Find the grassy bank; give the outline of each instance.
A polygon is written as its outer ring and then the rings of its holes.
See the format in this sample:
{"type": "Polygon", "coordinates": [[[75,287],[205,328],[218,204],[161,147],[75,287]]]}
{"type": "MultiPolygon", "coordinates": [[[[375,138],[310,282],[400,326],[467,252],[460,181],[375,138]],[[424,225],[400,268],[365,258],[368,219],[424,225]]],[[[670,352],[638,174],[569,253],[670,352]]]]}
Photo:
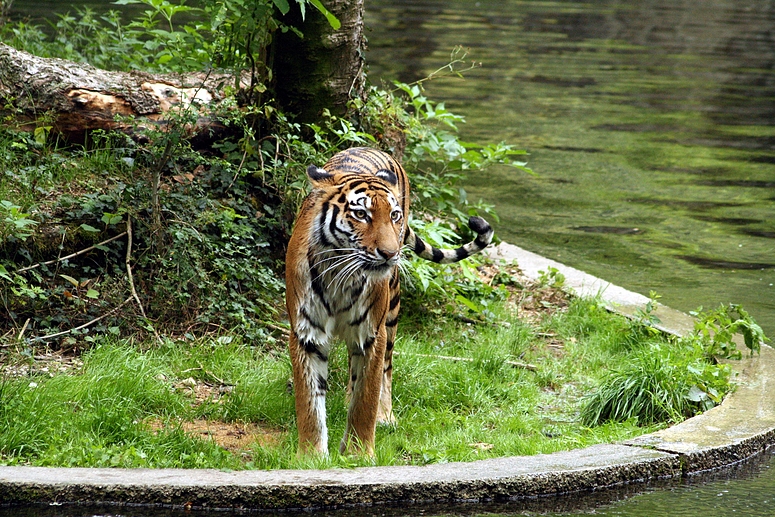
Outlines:
{"type": "Polygon", "coordinates": [[[464,318],[409,311],[400,326],[394,377],[396,426],[378,428],[376,457],[373,461],[339,456],[336,451],[345,423],[346,350],[340,346],[332,353],[328,405],[331,440],[331,459],[297,459],[293,399],[289,383],[291,365],[283,347],[261,350],[232,335],[188,340],[136,343],[111,337],[100,338],[80,357],[55,352],[31,357],[20,352],[4,354],[0,409],[0,463],[12,465],[216,468],[223,469],[328,467],[333,466],[419,464],[552,452],[625,439],[680,420],[704,407],[690,400],[689,391],[722,393],[730,388],[728,367],[712,369],[704,350],[691,341],[676,341],[650,329],[643,321],[630,321],[608,312],[594,299],[571,298],[549,285],[532,285],[519,278],[521,288],[512,287],[509,298],[493,304],[490,320],[477,323],[464,318]],[[622,371],[634,383],[665,377],[663,386],[637,393],[630,414],[586,423],[583,413],[602,406],[596,400],[622,371]],[[631,370],[635,364],[651,364],[653,369],[639,375],[631,370]],[[678,405],[663,405],[671,395],[680,399],[678,405]]]}

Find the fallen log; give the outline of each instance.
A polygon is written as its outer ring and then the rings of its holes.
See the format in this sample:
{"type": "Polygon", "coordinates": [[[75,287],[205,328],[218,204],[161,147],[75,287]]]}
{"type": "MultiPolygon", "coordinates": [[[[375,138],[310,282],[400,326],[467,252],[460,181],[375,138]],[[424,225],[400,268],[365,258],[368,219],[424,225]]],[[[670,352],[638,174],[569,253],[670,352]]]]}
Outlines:
{"type": "MultiPolygon", "coordinates": [[[[69,142],[82,143],[89,130],[116,130],[133,133],[139,128],[166,124],[171,114],[178,110],[197,108],[199,115],[198,120],[190,130],[194,134],[220,126],[208,117],[211,108],[226,97],[226,89],[235,86],[235,75],[221,73],[153,74],[138,71],[124,72],[102,70],[87,64],[52,58],[41,58],[0,43],[0,96],[5,114],[12,112],[14,121],[21,130],[31,131],[44,124],[69,142]]],[[[248,85],[244,78],[236,86],[241,89],[248,85]]]]}

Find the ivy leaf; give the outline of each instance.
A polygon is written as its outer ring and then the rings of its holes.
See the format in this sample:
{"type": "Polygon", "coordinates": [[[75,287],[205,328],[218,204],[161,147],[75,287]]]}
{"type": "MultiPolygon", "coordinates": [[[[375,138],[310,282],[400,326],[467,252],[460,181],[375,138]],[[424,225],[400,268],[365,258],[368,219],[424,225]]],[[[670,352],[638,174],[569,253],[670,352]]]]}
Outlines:
{"type": "Polygon", "coordinates": [[[692,402],[701,402],[708,398],[708,394],[703,390],[694,384],[689,390],[685,397],[692,402]]]}
{"type": "Polygon", "coordinates": [[[101,231],[100,230],[96,228],[85,223],[84,223],[80,225],[80,228],[87,232],[92,233],[98,233],[101,231]]]}
{"type": "Polygon", "coordinates": [[[456,295],[455,300],[464,305],[474,312],[479,313],[483,312],[481,307],[480,307],[471,300],[461,295],[456,295]]]}
{"type": "Polygon", "coordinates": [[[289,4],[288,4],[287,0],[273,0],[273,3],[282,14],[285,15],[289,12],[290,8],[289,4]]]}
{"type": "Polygon", "coordinates": [[[88,298],[93,299],[98,299],[100,294],[99,292],[94,289],[88,289],[88,290],[85,296],[88,298]]]}
{"type": "Polygon", "coordinates": [[[53,126],[43,126],[35,128],[33,134],[36,142],[41,145],[45,144],[49,133],[52,127],[53,126]]]}

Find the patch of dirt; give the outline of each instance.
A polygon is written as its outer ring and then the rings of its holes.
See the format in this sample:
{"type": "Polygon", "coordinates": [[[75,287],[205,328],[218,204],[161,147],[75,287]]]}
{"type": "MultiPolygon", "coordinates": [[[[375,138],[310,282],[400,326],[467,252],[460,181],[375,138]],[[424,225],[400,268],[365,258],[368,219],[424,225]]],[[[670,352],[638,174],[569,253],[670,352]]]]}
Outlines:
{"type": "MultiPolygon", "coordinates": [[[[486,264],[477,268],[482,281],[492,286],[502,285],[510,292],[510,301],[515,310],[517,317],[531,324],[537,323],[544,318],[558,311],[563,311],[568,307],[570,295],[561,289],[562,280],[554,284],[542,284],[526,277],[516,265],[510,264],[506,265],[486,264]]],[[[547,281],[553,281],[558,279],[548,274],[547,281]]]]}
{"type": "MultiPolygon", "coordinates": [[[[227,422],[212,420],[198,419],[191,421],[180,420],[166,425],[159,419],[150,422],[151,429],[158,430],[168,428],[172,425],[178,426],[187,434],[205,439],[210,439],[220,446],[234,453],[245,453],[252,445],[266,446],[275,445],[279,443],[285,435],[284,431],[261,426],[255,423],[227,422]]],[[[214,383],[206,382],[189,377],[173,383],[172,386],[175,390],[182,391],[192,398],[191,405],[196,407],[204,403],[222,404],[224,397],[233,391],[233,386],[222,382],[214,383]]],[[[215,378],[211,373],[205,371],[206,374],[215,378]]]]}
{"type": "Polygon", "coordinates": [[[233,391],[233,386],[222,382],[214,384],[197,380],[191,377],[173,383],[173,388],[177,391],[181,391],[193,399],[192,404],[195,407],[207,402],[219,404],[223,402],[223,396],[233,391]]]}
{"type": "Polygon", "coordinates": [[[249,450],[253,445],[266,446],[277,445],[283,438],[286,432],[261,426],[254,423],[225,422],[212,420],[198,419],[191,421],[178,421],[167,423],[155,419],[147,423],[153,431],[159,431],[179,427],[187,434],[204,439],[211,439],[218,445],[234,453],[242,453],[249,450]]]}

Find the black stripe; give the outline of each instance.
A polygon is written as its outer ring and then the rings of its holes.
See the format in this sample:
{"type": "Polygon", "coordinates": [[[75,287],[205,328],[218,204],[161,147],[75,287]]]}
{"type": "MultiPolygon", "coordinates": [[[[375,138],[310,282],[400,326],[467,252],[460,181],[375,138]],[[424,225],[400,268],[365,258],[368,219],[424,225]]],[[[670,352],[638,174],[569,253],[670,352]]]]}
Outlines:
{"type": "Polygon", "coordinates": [[[331,243],[323,230],[328,209],[329,205],[328,203],[324,203],[321,208],[320,223],[317,228],[318,240],[322,246],[327,247],[331,245],[331,243]]]}
{"type": "Polygon", "coordinates": [[[384,368],[384,373],[386,373],[392,370],[393,368],[392,362],[391,364],[384,368]]]}
{"type": "Polygon", "coordinates": [[[468,257],[469,253],[462,247],[455,249],[456,257],[455,261],[459,261],[468,257]]]}
{"type": "Polygon", "coordinates": [[[330,223],[329,224],[329,231],[332,235],[336,235],[340,231],[336,225],[338,217],[339,211],[339,207],[336,205],[332,205],[332,211],[333,211],[330,223]]]}
{"type": "Polygon", "coordinates": [[[413,251],[418,255],[420,255],[425,249],[426,245],[422,239],[417,236],[415,236],[415,245],[413,251]]]}
{"type": "Polygon", "coordinates": [[[369,337],[363,344],[364,351],[370,349],[373,345],[375,341],[375,337],[369,337]]]}
{"type": "Polygon", "coordinates": [[[308,355],[316,355],[321,361],[326,362],[328,361],[328,356],[321,351],[317,344],[312,341],[302,340],[301,339],[300,344],[304,350],[308,355]]]}
{"type": "Polygon", "coordinates": [[[376,300],[373,299],[369,305],[366,309],[363,314],[362,314],[357,318],[351,321],[350,324],[352,326],[358,326],[364,322],[372,310],[373,307],[376,300]]]}
{"type": "Polygon", "coordinates": [[[317,269],[313,267],[310,271],[310,275],[311,275],[313,279],[311,283],[313,292],[319,299],[323,305],[329,315],[333,314],[332,313],[330,306],[326,299],[325,294],[325,290],[322,284],[320,276],[317,272],[317,269]]]}
{"type": "Polygon", "coordinates": [[[432,248],[432,260],[435,262],[440,262],[443,260],[444,256],[443,251],[437,248],[432,248]]]}
{"type": "Polygon", "coordinates": [[[361,282],[357,288],[352,291],[352,295],[354,298],[358,298],[362,294],[366,284],[365,278],[361,278],[361,282]]]}
{"type": "Polygon", "coordinates": [[[394,343],[392,340],[388,340],[386,346],[386,352],[392,351],[394,347],[394,343]]]}
{"type": "Polygon", "coordinates": [[[346,312],[350,310],[358,301],[360,296],[365,288],[366,282],[364,278],[361,278],[361,283],[353,290],[349,304],[341,309],[340,312],[346,312]]]}
{"type": "Polygon", "coordinates": [[[325,328],[320,324],[312,319],[312,318],[303,307],[299,310],[301,314],[313,328],[322,332],[325,332],[325,328]]]}
{"type": "Polygon", "coordinates": [[[348,324],[351,326],[358,326],[362,324],[367,318],[370,312],[372,306],[368,306],[370,307],[364,311],[360,316],[353,320],[348,324]]]}
{"type": "Polygon", "coordinates": [[[328,388],[328,384],[326,379],[322,376],[318,375],[318,389],[323,392],[327,392],[328,388]]]}
{"type": "Polygon", "coordinates": [[[400,292],[396,292],[396,293],[392,299],[390,300],[389,309],[390,310],[392,311],[400,302],[400,292]]]}
{"type": "Polygon", "coordinates": [[[389,328],[394,327],[397,325],[398,321],[398,317],[397,317],[390,320],[388,320],[385,324],[385,326],[389,328]]]}

